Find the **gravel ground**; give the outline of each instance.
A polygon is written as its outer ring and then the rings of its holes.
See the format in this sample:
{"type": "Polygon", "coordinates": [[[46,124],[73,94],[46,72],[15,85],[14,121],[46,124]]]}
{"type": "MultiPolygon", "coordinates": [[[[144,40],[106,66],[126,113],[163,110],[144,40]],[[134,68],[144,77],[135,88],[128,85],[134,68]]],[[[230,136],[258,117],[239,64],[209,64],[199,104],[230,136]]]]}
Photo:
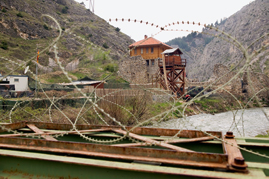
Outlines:
{"type": "MultiPolygon", "coordinates": [[[[187,129],[192,130],[215,131],[222,131],[226,133],[228,131],[233,131],[234,135],[237,136],[253,137],[259,134],[265,134],[269,129],[269,122],[268,120],[260,108],[254,108],[250,109],[246,109],[243,114],[243,110],[239,110],[236,115],[232,114],[237,111],[232,111],[220,113],[214,115],[208,114],[202,114],[186,117],[186,119],[178,118],[180,119],[174,119],[164,122],[160,123],[156,123],[151,127],[156,127],[174,129],[187,129]]],[[[269,118],[269,108],[263,108],[268,118],[269,118]]]]}

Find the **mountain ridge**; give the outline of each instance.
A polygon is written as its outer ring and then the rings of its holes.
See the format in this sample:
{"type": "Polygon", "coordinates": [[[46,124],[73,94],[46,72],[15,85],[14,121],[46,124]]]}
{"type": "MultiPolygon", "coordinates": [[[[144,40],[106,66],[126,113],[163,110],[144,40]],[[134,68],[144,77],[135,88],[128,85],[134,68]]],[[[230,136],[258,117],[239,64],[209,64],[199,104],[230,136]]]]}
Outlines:
{"type": "MultiPolygon", "coordinates": [[[[215,64],[223,64],[231,68],[235,66],[245,55],[233,45],[221,39],[225,37],[220,33],[209,29],[211,28],[204,28],[202,33],[191,34],[184,38],[179,38],[181,46],[185,52],[184,55],[188,61],[187,72],[188,78],[194,78],[200,81],[208,80],[212,74],[215,64]],[[207,35],[209,33],[222,38],[213,37],[208,35],[207,35]],[[189,37],[194,36],[193,39],[189,37]]],[[[254,41],[263,35],[269,32],[269,12],[268,14],[269,1],[257,0],[245,6],[240,10],[228,18],[219,23],[217,22],[212,26],[229,34],[240,42],[245,48],[251,44],[254,41]]],[[[259,60],[256,60],[261,64],[254,64],[257,66],[256,71],[261,71],[267,75],[269,75],[268,64],[268,48],[262,53],[265,55],[260,55],[259,60]]],[[[268,36],[262,39],[251,48],[250,53],[269,43],[268,36]]],[[[166,43],[169,45],[177,45],[175,38],[166,43]]]]}

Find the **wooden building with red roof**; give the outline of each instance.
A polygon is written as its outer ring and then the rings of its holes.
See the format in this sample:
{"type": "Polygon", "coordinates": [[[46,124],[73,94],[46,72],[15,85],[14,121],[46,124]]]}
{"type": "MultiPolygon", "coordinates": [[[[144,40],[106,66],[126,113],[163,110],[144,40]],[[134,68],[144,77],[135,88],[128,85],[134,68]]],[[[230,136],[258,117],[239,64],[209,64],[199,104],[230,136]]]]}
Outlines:
{"type": "Polygon", "coordinates": [[[145,35],[144,39],[136,42],[132,44],[129,46],[130,52],[130,56],[141,56],[144,60],[153,59],[162,58],[162,52],[168,49],[172,49],[173,48],[164,43],[159,41],[152,37],[149,37],[149,38],[145,35]]]}

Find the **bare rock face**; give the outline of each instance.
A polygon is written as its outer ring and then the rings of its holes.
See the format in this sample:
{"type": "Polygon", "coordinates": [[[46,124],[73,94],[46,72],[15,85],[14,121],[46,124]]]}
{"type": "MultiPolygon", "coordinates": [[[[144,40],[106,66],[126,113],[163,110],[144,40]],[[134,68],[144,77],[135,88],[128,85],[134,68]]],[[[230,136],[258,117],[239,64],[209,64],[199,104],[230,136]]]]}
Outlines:
{"type": "Polygon", "coordinates": [[[79,63],[79,59],[77,59],[72,61],[66,65],[66,70],[69,71],[73,71],[78,68],[79,63]]]}
{"type": "Polygon", "coordinates": [[[72,54],[71,52],[63,51],[61,52],[59,52],[58,55],[59,57],[64,58],[69,58],[73,55],[72,54]]]}
{"type": "Polygon", "coordinates": [[[212,82],[214,82],[214,85],[220,86],[226,84],[227,84],[225,88],[234,94],[241,94],[242,92],[242,83],[239,75],[237,76],[236,77],[236,72],[230,71],[230,69],[226,66],[222,64],[215,64],[214,67],[213,73],[209,80],[207,81],[212,82]]]}
{"type": "Polygon", "coordinates": [[[222,64],[216,64],[214,67],[213,73],[212,75],[206,84],[207,85],[213,82],[214,82],[214,86],[221,86],[225,84],[228,84],[223,88],[235,95],[243,95],[243,92],[248,98],[252,98],[255,93],[261,99],[269,99],[269,89],[268,91],[269,83],[269,77],[266,75],[261,73],[251,72],[247,73],[246,71],[243,75],[239,74],[237,76],[237,72],[230,71],[228,67],[222,64]]]}
{"type": "Polygon", "coordinates": [[[66,3],[67,5],[66,0],[58,0],[55,2],[62,5],[66,5],[66,3]]]}
{"type": "MultiPolygon", "coordinates": [[[[220,23],[215,23],[214,27],[225,32],[228,36],[222,34],[212,29],[204,28],[203,33],[201,34],[192,34],[180,40],[185,42],[181,48],[184,47],[188,53],[183,53],[188,57],[184,57],[188,60],[187,71],[188,78],[196,78],[200,81],[205,81],[209,79],[213,72],[215,64],[224,64],[230,68],[240,63],[239,67],[242,67],[246,62],[244,55],[244,51],[237,42],[232,39],[236,39],[249,54],[254,53],[264,46],[269,43],[269,38],[266,36],[257,41],[252,45],[253,42],[267,33],[269,28],[269,0],[256,0],[243,7],[242,9],[220,23]],[[214,34],[220,37],[213,37],[214,34]],[[247,49],[250,44],[251,46],[247,49]]],[[[256,63],[261,67],[258,69],[268,76],[269,72],[268,63],[266,63],[264,59],[268,59],[269,55],[268,56],[269,48],[263,49],[264,55],[260,56],[256,63]]],[[[250,60],[255,60],[255,56],[250,60]]],[[[172,43],[166,43],[170,45],[172,43]]]]}
{"type": "Polygon", "coordinates": [[[269,84],[269,78],[267,75],[260,73],[255,73],[251,72],[253,73],[244,73],[243,78],[243,88],[248,95],[249,98],[252,98],[255,94],[261,99],[269,99],[269,88],[268,90],[269,84]]]}

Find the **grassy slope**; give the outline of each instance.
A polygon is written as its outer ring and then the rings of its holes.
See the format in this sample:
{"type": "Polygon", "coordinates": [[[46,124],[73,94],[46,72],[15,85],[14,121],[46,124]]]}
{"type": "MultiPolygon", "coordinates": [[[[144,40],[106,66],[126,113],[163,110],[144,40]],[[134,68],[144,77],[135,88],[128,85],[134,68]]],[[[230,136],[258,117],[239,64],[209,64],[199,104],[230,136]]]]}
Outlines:
{"type": "MultiPolygon", "coordinates": [[[[24,1],[33,7],[43,11],[42,14],[49,13],[59,21],[63,29],[65,30],[60,40],[57,44],[59,53],[64,52],[70,52],[71,56],[67,58],[61,58],[61,61],[64,67],[68,63],[78,59],[80,62],[77,69],[70,72],[74,77],[72,79],[80,78],[87,76],[96,79],[101,79],[111,73],[113,73],[114,79],[117,79],[115,71],[118,69],[118,61],[127,51],[128,44],[132,42],[130,38],[120,32],[116,32],[114,27],[109,25],[102,19],[86,11],[87,10],[77,3],[72,0],[65,0],[66,5],[58,4],[52,0],[48,0],[53,6],[44,3],[44,1],[39,0],[39,2],[31,0],[24,1]],[[67,6],[68,8],[68,13],[61,12],[62,9],[67,6]],[[77,36],[77,37],[69,34],[70,31],[77,36]],[[106,44],[108,48],[104,48],[104,44],[106,44]],[[76,38],[80,36],[83,40],[76,38]],[[84,12],[89,14],[82,15],[84,12]],[[71,44],[72,48],[67,46],[71,44]],[[86,42],[87,39],[89,43],[86,42]]],[[[0,57],[4,57],[17,62],[28,61],[33,57],[33,61],[27,65],[30,65],[30,70],[35,71],[35,58],[37,45],[42,51],[58,34],[57,29],[54,28],[53,24],[47,21],[42,21],[39,16],[34,17],[32,16],[34,9],[26,10],[19,6],[12,9],[10,8],[0,12],[1,21],[5,23],[9,22],[9,28],[7,33],[0,33],[1,44],[3,42],[7,42],[7,49],[0,48],[0,57]],[[39,36],[35,39],[24,39],[19,36],[19,29],[11,25],[16,24],[18,20],[29,25],[38,24],[36,28],[46,34],[44,38],[39,36]],[[16,16],[19,12],[23,17],[16,16]]],[[[45,75],[41,75],[43,82],[66,82],[66,79],[62,74],[56,78],[54,74],[47,74],[45,75]],[[54,76],[54,80],[50,78],[54,76]]],[[[54,56],[50,54],[54,49],[50,49],[40,55],[40,64],[46,67],[49,63],[49,58],[54,56]]],[[[15,66],[3,60],[0,61],[1,68],[0,70],[5,74],[9,73],[15,66]]],[[[23,68],[17,69],[11,74],[22,74],[24,70],[23,68]]],[[[60,69],[54,66],[53,71],[59,71],[60,69]]],[[[48,72],[39,70],[40,74],[48,72]]]]}

